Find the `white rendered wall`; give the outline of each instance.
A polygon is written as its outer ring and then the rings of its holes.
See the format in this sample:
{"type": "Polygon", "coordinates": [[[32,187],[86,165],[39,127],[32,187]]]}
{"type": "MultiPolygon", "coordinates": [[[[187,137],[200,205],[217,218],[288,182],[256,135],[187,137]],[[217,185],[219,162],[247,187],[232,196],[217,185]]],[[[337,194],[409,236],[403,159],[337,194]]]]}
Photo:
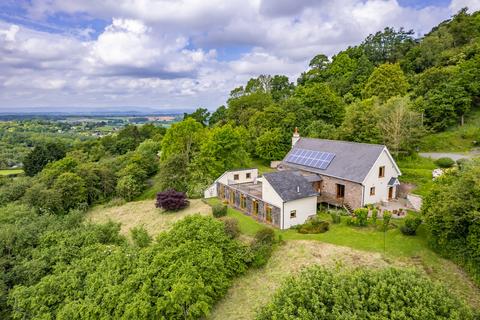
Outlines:
{"type": "Polygon", "coordinates": [[[281,224],[281,229],[287,229],[295,225],[302,224],[306,221],[308,217],[316,214],[317,202],[317,196],[312,197],[304,198],[291,201],[284,204],[283,215],[283,224],[281,224]],[[290,218],[290,213],[292,210],[296,210],[296,218],[290,218]]]}
{"type": "Polygon", "coordinates": [[[263,178],[262,181],[262,200],[266,202],[274,205],[278,207],[282,210],[283,205],[283,201],[279,195],[276,192],[267,180],[263,178]]]}
{"type": "MultiPolygon", "coordinates": [[[[388,201],[388,191],[389,187],[388,184],[389,180],[393,177],[397,178],[399,175],[399,173],[395,167],[394,163],[389,156],[386,150],[382,151],[382,152],[367,176],[364,181],[363,185],[365,186],[364,195],[364,205],[377,203],[381,201],[388,201]],[[383,178],[379,178],[379,169],[381,166],[385,166],[385,173],[383,178]],[[375,187],[375,195],[370,195],[370,187],[375,187]]],[[[393,197],[397,196],[396,195],[396,187],[393,188],[393,197]]]]}
{"type": "Polygon", "coordinates": [[[256,180],[258,176],[258,169],[252,168],[253,169],[248,169],[232,171],[227,171],[221,176],[208,188],[204,192],[204,197],[208,198],[217,197],[217,182],[227,185],[233,183],[245,183],[252,182],[256,180]],[[239,180],[234,180],[235,173],[239,175],[239,180]],[[250,178],[246,178],[248,173],[250,173],[250,178]]]}

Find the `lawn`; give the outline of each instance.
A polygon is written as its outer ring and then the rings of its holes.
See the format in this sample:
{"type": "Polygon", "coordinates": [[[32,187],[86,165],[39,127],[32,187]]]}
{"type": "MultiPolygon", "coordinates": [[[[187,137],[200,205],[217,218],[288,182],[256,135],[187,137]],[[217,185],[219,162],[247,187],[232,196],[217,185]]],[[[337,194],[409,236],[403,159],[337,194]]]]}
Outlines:
{"type": "MultiPolygon", "coordinates": [[[[450,261],[443,259],[428,248],[426,237],[426,232],[422,225],[419,229],[416,236],[406,236],[401,233],[400,227],[404,221],[392,219],[392,224],[397,225],[386,232],[384,253],[384,234],[380,229],[373,226],[365,227],[355,227],[347,225],[344,216],[340,224],[331,224],[328,232],[320,234],[301,234],[294,230],[275,230],[276,234],[286,241],[286,245],[280,247],[265,268],[258,270],[251,270],[244,277],[237,279],[225,299],[217,305],[212,315],[211,319],[251,319],[255,309],[270,297],[273,291],[286,276],[298,271],[301,267],[317,263],[333,265],[340,263],[349,266],[361,266],[366,265],[378,267],[390,265],[416,268],[434,280],[442,282],[445,286],[477,308],[480,308],[480,290],[468,277],[463,270],[450,261]]],[[[240,230],[244,235],[251,236],[258,230],[266,226],[235,209],[229,207],[227,215],[238,219],[240,230]]],[[[213,205],[220,202],[217,198],[206,199],[207,204],[213,205]]],[[[319,215],[327,221],[332,222],[330,216],[324,213],[319,215]]]]}
{"type": "Polygon", "coordinates": [[[4,169],[0,170],[0,176],[6,176],[11,175],[22,174],[24,171],[21,169],[4,169]]]}
{"type": "Polygon", "coordinates": [[[432,159],[428,158],[424,158],[417,155],[412,155],[412,156],[401,158],[396,161],[402,173],[400,177],[400,181],[404,183],[410,183],[415,185],[415,188],[411,191],[414,193],[423,196],[425,196],[433,185],[432,175],[432,171],[437,167],[432,159]]]}

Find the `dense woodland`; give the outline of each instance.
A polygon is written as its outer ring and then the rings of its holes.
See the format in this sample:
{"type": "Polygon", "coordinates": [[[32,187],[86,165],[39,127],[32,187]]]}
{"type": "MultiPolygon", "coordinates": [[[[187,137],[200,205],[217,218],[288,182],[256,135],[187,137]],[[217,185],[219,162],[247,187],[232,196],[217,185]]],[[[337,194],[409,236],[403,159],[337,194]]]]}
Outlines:
{"type": "MultiPolygon", "coordinates": [[[[480,13],[469,14],[464,9],[450,20],[440,24],[422,39],[415,39],[411,31],[386,29],[368,37],[359,45],[347,49],[330,58],[320,53],[311,60],[309,69],[301,75],[295,84],[283,75],[262,75],[231,91],[228,101],[211,114],[204,107],[186,115],[184,120],[167,129],[152,125],[128,126],[116,134],[97,139],[28,141],[20,133],[15,135],[0,134],[3,154],[10,152],[8,139],[13,139],[12,145],[21,140],[25,177],[0,179],[0,319],[57,318],[62,319],[114,317],[129,318],[197,319],[207,314],[215,302],[224,295],[233,278],[255,264],[255,246],[251,248],[230,237],[220,222],[212,218],[190,217],[153,240],[137,229],[138,241],[130,242],[120,235],[118,224],[94,225],[83,222],[83,213],[92,205],[139,198],[155,175],[158,191],[172,189],[187,193],[189,197],[200,197],[205,187],[226,170],[250,165],[252,160],[266,162],[281,159],[289,149],[292,131],[297,126],[303,136],[386,144],[397,158],[414,153],[422,136],[460,125],[478,107],[480,92],[480,13]]],[[[480,163],[472,162],[464,164],[438,181],[425,201],[423,212],[433,248],[462,265],[480,283],[480,201],[480,163]]],[[[445,309],[458,302],[429,283],[414,281],[415,275],[399,276],[399,281],[412,281],[431,296],[421,296],[417,307],[439,309],[427,299],[441,298],[445,309]]],[[[445,312],[445,319],[456,319],[458,315],[471,316],[470,310],[459,309],[458,314],[445,312]]],[[[352,275],[350,282],[369,281],[371,274],[352,275]]],[[[282,311],[272,308],[260,312],[261,319],[282,311]]],[[[390,277],[388,273],[378,275],[379,284],[388,284],[390,277]]],[[[480,137],[480,128],[470,134],[480,137]]],[[[275,299],[284,300],[281,292],[275,299]]],[[[327,275],[333,281],[339,280],[331,275],[327,275]]]]}

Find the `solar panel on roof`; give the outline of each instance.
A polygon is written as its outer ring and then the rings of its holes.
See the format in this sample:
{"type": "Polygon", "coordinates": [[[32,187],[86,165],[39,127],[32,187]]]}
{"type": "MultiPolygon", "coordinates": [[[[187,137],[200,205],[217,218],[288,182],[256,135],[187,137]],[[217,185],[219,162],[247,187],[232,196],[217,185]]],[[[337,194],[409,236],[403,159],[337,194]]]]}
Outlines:
{"type": "Polygon", "coordinates": [[[335,154],[327,152],[313,151],[304,149],[296,148],[289,153],[288,157],[287,155],[286,161],[292,163],[307,166],[324,170],[327,168],[335,156],[335,154]]]}

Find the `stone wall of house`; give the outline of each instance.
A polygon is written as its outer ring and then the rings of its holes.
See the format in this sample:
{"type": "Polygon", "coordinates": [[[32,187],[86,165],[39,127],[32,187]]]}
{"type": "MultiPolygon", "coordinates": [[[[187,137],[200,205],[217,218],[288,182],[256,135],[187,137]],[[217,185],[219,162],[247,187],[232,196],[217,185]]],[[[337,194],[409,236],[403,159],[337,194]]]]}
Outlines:
{"type": "Polygon", "coordinates": [[[260,199],[249,194],[241,191],[231,186],[218,183],[217,186],[218,194],[218,198],[223,202],[227,202],[230,206],[235,208],[247,215],[263,223],[271,224],[275,227],[280,228],[281,218],[281,209],[275,206],[266,203],[260,199]],[[266,208],[268,205],[271,209],[272,220],[271,222],[267,221],[266,208]],[[245,208],[241,208],[241,197],[242,193],[246,198],[246,203],[245,208]],[[258,213],[256,214],[253,213],[253,204],[255,200],[258,204],[258,213]],[[234,199],[233,204],[230,196],[232,194],[234,195],[234,199]]]}
{"type": "Polygon", "coordinates": [[[322,176],[322,184],[321,193],[319,197],[319,201],[340,205],[347,204],[353,209],[362,207],[362,185],[357,183],[352,182],[336,178],[326,176],[322,176]],[[345,186],[345,195],[343,199],[337,199],[337,184],[341,184],[345,186]]]}

